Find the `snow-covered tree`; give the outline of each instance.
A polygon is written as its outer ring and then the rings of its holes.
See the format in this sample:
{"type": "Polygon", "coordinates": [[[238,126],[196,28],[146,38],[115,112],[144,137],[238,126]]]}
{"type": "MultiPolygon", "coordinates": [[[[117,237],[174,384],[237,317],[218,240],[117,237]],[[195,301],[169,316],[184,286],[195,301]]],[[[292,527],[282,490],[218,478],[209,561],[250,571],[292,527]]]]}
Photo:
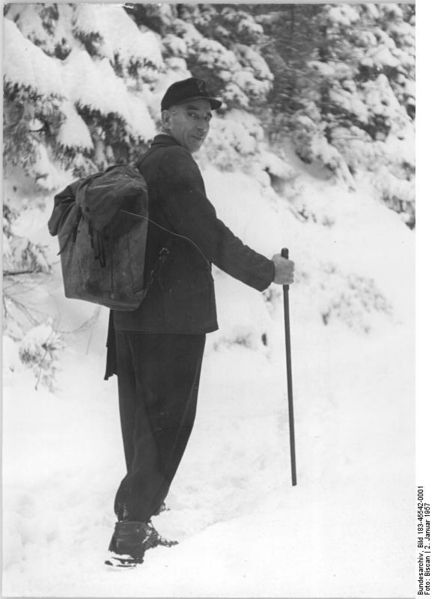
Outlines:
{"type": "Polygon", "coordinates": [[[273,104],[273,118],[269,128],[279,136],[286,136],[293,143],[299,156],[305,161],[319,163],[351,186],[356,185],[352,175],[362,172],[369,172],[380,195],[391,208],[403,213],[409,225],[414,225],[414,120],[415,110],[414,87],[415,51],[414,38],[414,4],[363,4],[293,5],[279,6],[268,12],[261,7],[256,9],[257,17],[269,39],[262,49],[275,74],[275,83],[271,99],[273,104]]]}
{"type": "Polygon", "coordinates": [[[58,169],[69,170],[78,175],[91,171],[115,160],[129,158],[129,149],[146,142],[154,133],[154,125],[144,99],[162,62],[156,37],[151,31],[140,31],[120,6],[79,4],[71,5],[14,4],[9,6],[6,15],[5,30],[8,59],[5,63],[5,98],[7,111],[11,106],[12,115],[6,133],[6,165],[13,161],[11,154],[21,157],[20,147],[17,152],[8,146],[16,136],[18,126],[23,150],[30,163],[27,173],[48,189],[56,188],[56,180],[42,172],[39,163],[45,160],[58,169]],[[18,123],[12,116],[19,114],[18,123]]]}
{"type": "Polygon", "coordinates": [[[183,64],[193,75],[204,78],[212,89],[224,100],[225,108],[249,108],[265,103],[272,86],[273,76],[267,64],[259,52],[259,44],[263,34],[262,28],[249,13],[234,5],[197,5],[189,4],[171,5],[169,9],[164,5],[138,5],[128,4],[128,10],[137,22],[153,27],[162,34],[163,54],[166,64],[171,66],[183,64]]]}
{"type": "Polygon", "coordinates": [[[145,27],[139,28],[120,5],[59,4],[10,4],[5,6],[4,33],[4,172],[6,181],[3,211],[4,261],[4,308],[6,327],[10,327],[15,340],[46,317],[29,304],[29,289],[39,273],[49,273],[53,252],[48,251],[44,244],[19,230],[17,223],[25,214],[39,208],[45,215],[52,204],[54,194],[76,178],[96,171],[112,163],[132,160],[156,132],[155,120],[151,113],[154,81],[164,69],[157,36],[145,27]]]}

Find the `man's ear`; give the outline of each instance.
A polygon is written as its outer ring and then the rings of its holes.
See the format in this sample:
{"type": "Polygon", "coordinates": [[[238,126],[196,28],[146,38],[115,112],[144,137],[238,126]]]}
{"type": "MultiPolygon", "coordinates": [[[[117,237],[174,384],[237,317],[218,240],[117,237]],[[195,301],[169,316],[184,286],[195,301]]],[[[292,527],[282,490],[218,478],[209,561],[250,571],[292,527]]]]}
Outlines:
{"type": "Polygon", "coordinates": [[[171,114],[169,110],[163,110],[161,113],[161,118],[162,126],[165,128],[169,128],[170,123],[171,119],[171,114]]]}

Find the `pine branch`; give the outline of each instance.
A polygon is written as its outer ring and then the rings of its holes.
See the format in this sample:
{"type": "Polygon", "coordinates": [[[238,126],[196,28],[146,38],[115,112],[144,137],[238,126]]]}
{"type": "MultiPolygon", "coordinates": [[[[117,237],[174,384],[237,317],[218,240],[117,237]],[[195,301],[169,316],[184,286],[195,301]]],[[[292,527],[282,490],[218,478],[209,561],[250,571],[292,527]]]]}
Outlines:
{"type": "Polygon", "coordinates": [[[36,271],[32,270],[28,270],[14,271],[5,270],[2,274],[6,277],[22,275],[27,274],[35,274],[36,271]]]}
{"type": "Polygon", "coordinates": [[[39,324],[39,320],[33,316],[30,309],[22,302],[11,296],[4,294],[3,302],[5,311],[10,313],[10,310],[7,309],[7,302],[9,302],[19,310],[28,320],[31,324],[35,326],[39,324]]]}

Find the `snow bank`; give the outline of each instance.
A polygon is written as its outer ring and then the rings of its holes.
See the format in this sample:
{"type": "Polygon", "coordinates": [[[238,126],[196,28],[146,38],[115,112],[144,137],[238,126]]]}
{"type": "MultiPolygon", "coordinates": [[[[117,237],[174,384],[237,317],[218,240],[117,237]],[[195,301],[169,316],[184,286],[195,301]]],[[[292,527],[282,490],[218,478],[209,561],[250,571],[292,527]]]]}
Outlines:
{"type": "Polygon", "coordinates": [[[298,479],[295,490],[290,486],[288,433],[281,326],[281,312],[278,308],[271,327],[277,339],[271,356],[240,346],[210,348],[205,359],[196,428],[169,497],[169,510],[154,521],[163,534],[179,539],[179,545],[171,549],[159,548],[148,553],[143,567],[134,572],[111,573],[102,566],[113,525],[112,498],[124,470],[115,394],[115,381],[101,382],[103,360],[95,346],[86,356],[69,350],[64,358],[59,390],[55,396],[41,391],[28,403],[29,381],[22,377],[10,389],[5,401],[5,446],[9,457],[5,471],[5,560],[4,591],[11,595],[143,597],[162,596],[187,597],[250,596],[259,597],[390,596],[406,597],[412,588],[409,556],[414,542],[410,489],[414,487],[412,461],[413,418],[411,406],[412,364],[407,359],[406,335],[401,331],[389,335],[361,337],[299,322],[293,330],[298,479]],[[47,563],[57,566],[47,576],[47,563]],[[33,443],[43,433],[44,444],[33,443]],[[22,468],[29,474],[22,480],[22,468]],[[348,529],[350,550],[346,550],[348,529]]]}

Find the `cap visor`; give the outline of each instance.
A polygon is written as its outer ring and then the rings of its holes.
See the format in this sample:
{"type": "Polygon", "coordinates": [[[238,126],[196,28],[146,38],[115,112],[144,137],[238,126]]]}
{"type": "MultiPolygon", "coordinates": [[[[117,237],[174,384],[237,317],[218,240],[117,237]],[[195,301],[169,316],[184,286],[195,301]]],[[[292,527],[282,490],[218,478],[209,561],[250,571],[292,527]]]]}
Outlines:
{"type": "Polygon", "coordinates": [[[191,101],[196,100],[205,100],[209,101],[211,108],[215,110],[219,109],[222,105],[222,101],[216,99],[216,98],[205,96],[192,96],[194,97],[189,97],[175,103],[178,105],[184,104],[191,101]]]}
{"type": "Polygon", "coordinates": [[[208,98],[209,101],[212,109],[218,109],[222,106],[222,102],[221,101],[214,98],[208,98]]]}

